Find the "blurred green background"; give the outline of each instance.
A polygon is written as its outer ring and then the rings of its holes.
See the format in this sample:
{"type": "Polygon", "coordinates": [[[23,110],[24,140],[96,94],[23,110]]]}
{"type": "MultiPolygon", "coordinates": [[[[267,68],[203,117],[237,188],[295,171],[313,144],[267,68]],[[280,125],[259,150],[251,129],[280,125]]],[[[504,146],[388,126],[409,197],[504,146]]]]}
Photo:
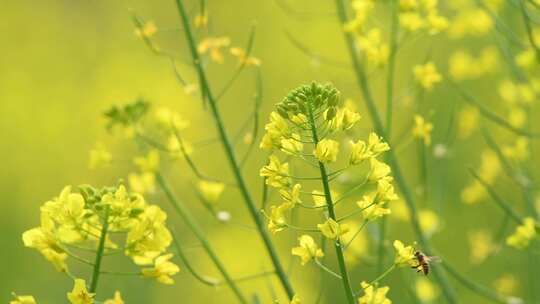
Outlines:
{"type": "MultiPolygon", "coordinates": [[[[193,123],[185,136],[194,141],[216,137],[210,117],[197,98],[186,94],[177,84],[167,59],[154,56],[135,34],[129,7],[164,30],[156,33],[156,43],[180,57],[179,68],[190,82],[196,81],[188,60],[185,43],[173,1],[24,1],[4,0],[0,14],[0,33],[2,40],[0,63],[0,133],[2,140],[0,186],[0,262],[0,302],[7,303],[11,292],[35,295],[39,303],[65,303],[65,293],[72,288],[72,281],[54,270],[36,251],[23,247],[20,233],[39,224],[39,205],[61,192],[63,185],[88,183],[98,185],[114,184],[132,170],[130,162],[136,151],[131,145],[108,134],[102,114],[110,105],[128,102],[142,96],[156,105],[164,105],[178,111],[193,123]],[[112,151],[115,162],[111,168],[98,171],[88,170],[88,152],[99,140],[112,151]]],[[[319,0],[287,1],[288,5],[300,13],[288,12],[274,1],[209,1],[210,31],[215,35],[230,36],[233,46],[245,46],[251,25],[256,24],[254,55],[261,59],[264,92],[262,116],[265,120],[273,105],[293,87],[313,80],[334,82],[345,97],[355,100],[364,119],[359,125],[365,135],[371,126],[351,69],[341,66],[349,61],[332,2],[319,0]],[[307,46],[338,62],[337,67],[311,61],[291,43],[285,32],[290,33],[307,46]]],[[[518,283],[512,294],[532,300],[539,281],[531,275],[532,269],[540,270],[536,255],[505,248],[479,266],[470,263],[471,248],[467,233],[476,229],[485,229],[496,237],[504,215],[488,198],[484,203],[469,206],[461,203],[459,193],[470,180],[467,167],[478,167],[484,143],[478,131],[471,138],[453,143],[447,157],[436,160],[429,156],[429,181],[434,193],[432,201],[423,203],[438,212],[442,228],[431,237],[437,251],[469,278],[491,287],[497,278],[510,274],[518,283]]],[[[166,169],[175,182],[175,190],[200,219],[231,273],[240,276],[271,268],[256,232],[213,221],[194,197],[189,180],[193,176],[181,161],[166,169]]],[[[406,142],[411,135],[407,131],[415,111],[410,104],[412,80],[411,67],[430,57],[445,71],[449,53],[460,46],[474,50],[492,42],[491,37],[452,41],[442,35],[421,38],[405,46],[398,56],[396,87],[397,91],[395,135],[391,142],[406,142]]],[[[183,270],[172,287],[139,278],[107,277],[100,283],[100,299],[119,289],[127,303],[234,303],[235,299],[226,287],[211,289],[195,280],[183,270]]],[[[253,69],[248,68],[220,103],[230,134],[238,129],[251,109],[255,85],[253,69]]],[[[274,237],[285,265],[292,263],[293,284],[307,304],[314,300],[319,288],[318,270],[311,266],[301,267],[289,252],[296,239],[295,235],[279,234],[274,237]]],[[[448,86],[442,84],[425,96],[434,124],[434,143],[444,142],[452,112],[464,105],[448,86]]],[[[194,153],[194,158],[211,175],[231,179],[220,145],[214,144],[194,153]]],[[[387,281],[391,289],[389,296],[396,303],[414,303],[409,293],[418,276],[407,269],[391,275],[387,281]]],[[[508,73],[502,66],[497,75],[467,84],[482,102],[494,109],[501,109],[493,83],[508,73]]],[[[228,189],[220,207],[231,212],[234,222],[253,225],[237,192],[228,189]]],[[[271,303],[272,287],[284,304],[284,298],[277,281],[261,279],[240,285],[250,294],[257,292],[265,303],[271,303]]],[[[398,156],[411,185],[417,184],[419,172],[414,144],[401,149],[398,156]]],[[[224,65],[209,65],[210,79],[217,89],[228,80],[238,62],[228,54],[224,65]]],[[[261,197],[258,170],[265,161],[265,153],[256,152],[244,171],[255,197],[261,197]]],[[[497,190],[519,210],[524,210],[523,199],[506,177],[497,180],[497,190]]],[[[393,219],[389,225],[389,241],[398,238],[411,243],[414,239],[409,223],[393,219]]],[[[342,289],[337,280],[326,278],[325,303],[343,303],[342,289]]],[[[384,69],[370,72],[376,98],[382,111],[384,96],[384,69]]],[[[355,283],[377,276],[373,265],[359,263],[352,271],[355,283]]],[[[194,263],[206,273],[216,273],[201,249],[194,246],[190,253],[194,263]]],[[[489,303],[452,280],[462,303],[489,303]]],[[[188,247],[197,243],[173,212],[169,219],[176,224],[183,241],[188,247]]],[[[510,143],[515,136],[489,124],[500,143],[510,143]]],[[[507,7],[504,11],[511,25],[515,24],[515,8],[507,7]]],[[[168,209],[162,196],[158,194],[147,199],[168,209]]],[[[384,27],[389,18],[381,11],[377,19],[384,27]]],[[[197,1],[185,1],[190,11],[196,12],[197,1]]],[[[74,266],[74,272],[88,275],[88,268],[74,266]]],[[[534,153],[530,171],[536,172],[538,163],[534,153]]],[[[377,225],[371,225],[369,238],[377,235],[377,225]]],[[[375,241],[370,239],[368,251],[375,252],[375,241]]],[[[538,117],[534,106],[530,117],[538,117]]],[[[510,224],[505,233],[514,229],[510,224]]]]}

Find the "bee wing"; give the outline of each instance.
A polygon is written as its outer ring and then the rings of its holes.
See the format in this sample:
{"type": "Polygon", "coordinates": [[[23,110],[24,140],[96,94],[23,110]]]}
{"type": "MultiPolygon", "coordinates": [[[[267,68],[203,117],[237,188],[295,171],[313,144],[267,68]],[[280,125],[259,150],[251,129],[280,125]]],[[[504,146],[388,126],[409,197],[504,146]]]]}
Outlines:
{"type": "Polygon", "coordinates": [[[432,263],[441,263],[442,261],[442,259],[440,257],[436,256],[426,256],[425,258],[427,262],[432,263]]]}

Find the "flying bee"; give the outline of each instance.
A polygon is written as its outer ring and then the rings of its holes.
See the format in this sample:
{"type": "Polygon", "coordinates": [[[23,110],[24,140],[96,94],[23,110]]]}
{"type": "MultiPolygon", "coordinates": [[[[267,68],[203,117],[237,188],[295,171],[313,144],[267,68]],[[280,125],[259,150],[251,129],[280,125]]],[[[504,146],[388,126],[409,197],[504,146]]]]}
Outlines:
{"type": "Polygon", "coordinates": [[[425,275],[427,276],[429,272],[430,268],[430,263],[436,263],[441,262],[440,258],[435,256],[428,256],[423,253],[420,251],[415,251],[414,256],[418,264],[416,266],[410,267],[417,270],[417,272],[421,272],[425,275]]]}

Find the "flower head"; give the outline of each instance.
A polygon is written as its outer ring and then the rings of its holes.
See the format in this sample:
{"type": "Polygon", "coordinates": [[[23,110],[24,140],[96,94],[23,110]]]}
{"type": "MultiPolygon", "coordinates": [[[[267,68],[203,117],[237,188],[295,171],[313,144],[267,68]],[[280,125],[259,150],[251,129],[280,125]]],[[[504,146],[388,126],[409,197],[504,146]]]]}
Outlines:
{"type": "Polygon", "coordinates": [[[216,203],[219,199],[221,195],[225,188],[225,184],[218,182],[209,181],[205,180],[201,180],[198,184],[198,188],[199,192],[201,195],[207,202],[212,203],[216,203]]]}
{"type": "Polygon", "coordinates": [[[358,298],[358,304],[390,304],[393,302],[385,296],[389,292],[389,287],[385,286],[386,287],[377,287],[363,281],[361,283],[362,290],[363,288],[364,295],[358,298]]]}
{"type": "Polygon", "coordinates": [[[71,304],[90,304],[94,303],[94,298],[95,294],[87,292],[86,284],[85,280],[81,279],[75,279],[74,284],[74,286],[71,292],[67,293],[67,297],[71,304]]]}
{"type": "Polygon", "coordinates": [[[329,139],[322,139],[319,143],[318,141],[316,148],[313,153],[317,158],[320,162],[325,163],[335,162],[337,158],[337,155],[339,151],[339,144],[337,141],[329,139]]]}
{"type": "Polygon", "coordinates": [[[415,257],[415,251],[413,247],[411,246],[405,246],[401,241],[397,240],[395,240],[393,244],[393,245],[396,252],[394,263],[399,267],[408,266],[416,267],[417,265],[415,257]]]}
{"type": "Polygon", "coordinates": [[[534,238],[538,236],[538,232],[534,218],[528,217],[523,220],[523,224],[517,227],[514,233],[506,238],[506,244],[512,247],[519,249],[524,249],[528,247],[530,243],[534,238]]]}
{"type": "Polygon", "coordinates": [[[10,301],[10,304],[36,304],[36,300],[35,299],[33,296],[29,295],[18,296],[14,295],[14,299],[10,301]]]}
{"type": "Polygon", "coordinates": [[[217,63],[224,63],[224,57],[221,51],[224,48],[230,46],[230,39],[227,37],[209,37],[202,40],[199,44],[197,49],[200,54],[204,54],[209,53],[211,60],[217,63]]]}
{"type": "Polygon", "coordinates": [[[429,62],[423,65],[418,65],[414,67],[413,71],[415,78],[420,84],[424,88],[429,90],[433,88],[434,84],[439,82],[442,80],[442,76],[438,73],[435,65],[433,62],[429,62]]]}
{"type": "Polygon", "coordinates": [[[299,246],[292,248],[292,254],[301,257],[301,264],[304,265],[308,262],[313,259],[319,258],[324,256],[324,254],[320,248],[319,249],[312,237],[308,235],[302,235],[299,239],[299,246]]]}
{"type": "Polygon", "coordinates": [[[277,188],[287,187],[291,183],[291,179],[289,176],[289,167],[288,163],[281,163],[275,154],[269,157],[269,163],[260,170],[260,177],[266,177],[266,184],[272,187],[277,188]]]}
{"type": "Polygon", "coordinates": [[[340,224],[334,220],[330,218],[329,218],[322,224],[318,224],[317,227],[321,232],[324,236],[330,239],[337,239],[342,235],[348,232],[350,230],[349,229],[346,225],[340,224]]]}
{"type": "Polygon", "coordinates": [[[104,304],[124,304],[124,302],[119,291],[115,291],[114,297],[112,299],[108,299],[104,301],[104,304]]]}
{"type": "Polygon", "coordinates": [[[180,271],[180,268],[175,264],[169,261],[173,255],[171,254],[168,254],[157,257],[154,262],[154,266],[150,268],[142,268],[142,274],[144,277],[155,278],[158,282],[169,285],[174,283],[174,280],[170,277],[180,271]]]}
{"type": "Polygon", "coordinates": [[[428,147],[431,143],[431,133],[433,129],[433,124],[429,122],[425,121],[423,117],[419,115],[415,115],[414,122],[415,120],[415,125],[413,131],[413,136],[416,138],[423,140],[423,143],[428,147]]]}

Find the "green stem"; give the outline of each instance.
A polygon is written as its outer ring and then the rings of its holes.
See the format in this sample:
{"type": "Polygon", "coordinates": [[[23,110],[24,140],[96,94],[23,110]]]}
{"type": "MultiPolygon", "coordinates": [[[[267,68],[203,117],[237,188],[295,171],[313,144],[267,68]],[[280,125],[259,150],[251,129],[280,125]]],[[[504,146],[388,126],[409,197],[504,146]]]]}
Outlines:
{"type": "MultiPolygon", "coordinates": [[[[346,296],[349,304],[355,304],[354,293],[352,289],[349,276],[347,270],[343,252],[343,246],[341,240],[337,239],[335,243],[335,248],[344,289],[345,289],[346,296]]],[[[319,161],[319,166],[321,178],[325,195],[327,208],[329,217],[334,220],[337,220],[332,199],[330,186],[329,185],[329,180],[325,165],[319,161]]],[[[309,115],[309,119],[311,127],[312,136],[315,146],[318,144],[319,140],[316,128],[316,125],[311,104],[308,105],[309,115]]]]}
{"type": "Polygon", "coordinates": [[[219,280],[216,279],[211,277],[199,274],[194,268],[189,261],[180,244],[175,232],[171,229],[170,229],[172,233],[173,239],[173,243],[175,246],[179,257],[182,261],[184,264],[186,268],[197,280],[206,285],[211,286],[215,286],[218,284],[219,280]]]}
{"type": "Polygon", "coordinates": [[[390,50],[388,66],[387,73],[386,91],[387,95],[386,106],[386,120],[387,140],[390,141],[391,134],[393,106],[394,80],[395,69],[397,49],[398,16],[398,0],[392,0],[391,3],[392,7],[390,38],[390,50]]]}
{"type": "Polygon", "coordinates": [[[105,209],[105,215],[104,217],[100,236],[94,264],[92,277],[89,292],[91,293],[95,293],[98,285],[98,281],[100,274],[100,269],[104,251],[105,249],[105,242],[108,230],[109,205],[105,209]]]}
{"type": "Polygon", "coordinates": [[[229,286],[241,303],[247,304],[248,302],[235,283],[214,251],[198,224],[185,206],[178,200],[177,200],[164,179],[158,172],[156,175],[156,180],[174,209],[182,218],[200,242],[214,264],[218,269],[229,286]]]}
{"type": "Polygon", "coordinates": [[[384,278],[396,268],[396,264],[392,264],[387,270],[374,280],[371,283],[370,281],[370,285],[373,285],[377,283],[384,278]]]}
{"type": "MultiPolygon", "coordinates": [[[[362,64],[357,56],[354,38],[351,33],[344,32],[344,34],[349,53],[357,79],[358,83],[376,132],[384,138],[387,138],[384,126],[377,110],[375,102],[370,91],[365,71],[362,64]]],[[[398,164],[393,149],[387,152],[389,164],[393,171],[396,182],[403,195],[405,201],[410,211],[413,228],[418,238],[420,245],[428,252],[432,251],[428,240],[422,231],[419,223],[415,201],[412,192],[408,186],[398,164]]],[[[434,275],[442,289],[445,296],[449,303],[457,303],[456,295],[445,274],[438,270],[434,270],[434,275]]],[[[347,22],[346,4],[346,0],[335,0],[337,11],[341,25],[347,22]]]]}
{"type": "Polygon", "coordinates": [[[193,62],[199,76],[200,86],[202,94],[208,101],[212,115],[228,160],[238,185],[241,194],[245,202],[251,216],[255,222],[256,226],[269,254],[278,277],[289,298],[292,299],[295,293],[284,270],[278,257],[277,252],[271,240],[262,217],[261,217],[253,200],[249,192],[245,181],[241,173],[239,165],[235,155],[229,138],[226,133],[224,125],[214,97],[212,93],[196,47],[196,43],[192,33],[190,21],[182,0],[175,0],[183,24],[184,30],[193,62]]]}

